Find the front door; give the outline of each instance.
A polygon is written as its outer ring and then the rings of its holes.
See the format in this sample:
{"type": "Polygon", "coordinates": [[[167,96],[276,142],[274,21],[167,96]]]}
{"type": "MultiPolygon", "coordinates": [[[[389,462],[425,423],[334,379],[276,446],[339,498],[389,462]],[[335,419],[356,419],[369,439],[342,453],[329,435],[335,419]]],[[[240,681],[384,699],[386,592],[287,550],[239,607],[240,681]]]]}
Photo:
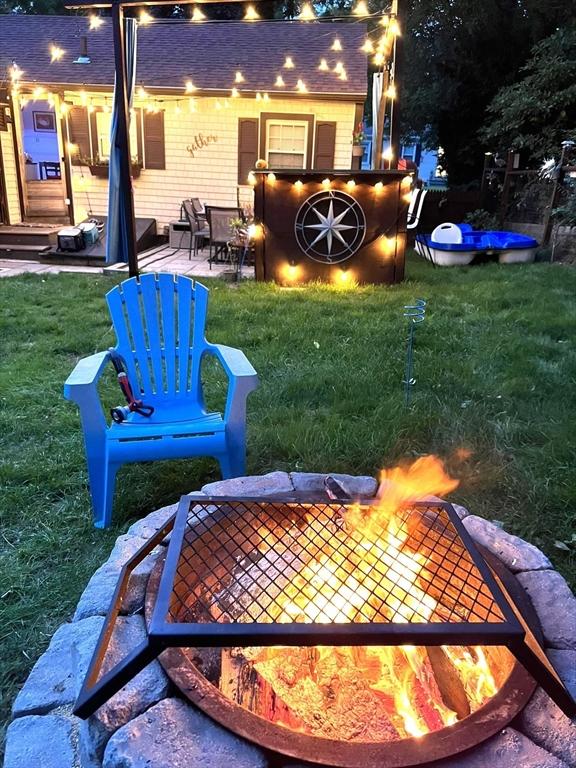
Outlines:
{"type": "Polygon", "coordinates": [[[49,100],[28,100],[21,107],[20,123],[21,129],[21,142],[23,159],[22,168],[22,175],[25,215],[26,221],[50,223],[69,223],[69,215],[66,203],[66,186],[60,139],[58,134],[59,120],[54,104],[49,100]]]}

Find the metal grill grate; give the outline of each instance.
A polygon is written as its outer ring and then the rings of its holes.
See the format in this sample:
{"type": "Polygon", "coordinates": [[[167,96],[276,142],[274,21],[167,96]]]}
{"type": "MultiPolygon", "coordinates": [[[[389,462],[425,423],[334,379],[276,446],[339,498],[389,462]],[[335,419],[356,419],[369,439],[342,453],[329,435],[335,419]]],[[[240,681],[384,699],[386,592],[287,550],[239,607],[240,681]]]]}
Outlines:
{"type": "MultiPolygon", "coordinates": [[[[213,500],[190,507],[176,568],[166,621],[185,624],[212,622],[230,623],[285,624],[374,623],[431,624],[462,623],[502,623],[505,617],[444,507],[425,504],[402,510],[392,524],[371,529],[369,540],[346,523],[352,505],[330,502],[309,503],[231,500],[223,501],[213,500]]],[[[367,519],[372,509],[368,505],[357,507],[355,514],[367,519]]]]}

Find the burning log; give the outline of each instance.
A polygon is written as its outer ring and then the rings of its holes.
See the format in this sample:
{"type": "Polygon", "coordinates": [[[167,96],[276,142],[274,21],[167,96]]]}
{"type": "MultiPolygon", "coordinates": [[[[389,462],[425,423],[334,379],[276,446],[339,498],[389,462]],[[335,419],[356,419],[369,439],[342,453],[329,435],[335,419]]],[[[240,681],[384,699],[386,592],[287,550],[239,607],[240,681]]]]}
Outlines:
{"type": "Polygon", "coordinates": [[[426,650],[442,700],[446,706],[457,714],[458,719],[462,719],[470,714],[471,710],[467,695],[457,670],[452,663],[441,647],[428,646],[426,650]]]}

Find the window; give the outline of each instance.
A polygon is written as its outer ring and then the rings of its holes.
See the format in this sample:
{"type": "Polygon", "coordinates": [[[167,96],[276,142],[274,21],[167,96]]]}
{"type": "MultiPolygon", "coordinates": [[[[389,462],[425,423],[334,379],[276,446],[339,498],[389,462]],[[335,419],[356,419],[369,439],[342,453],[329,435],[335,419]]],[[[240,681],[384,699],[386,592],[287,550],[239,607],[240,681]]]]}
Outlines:
{"type": "MultiPolygon", "coordinates": [[[[109,160],[110,154],[110,136],[112,115],[111,112],[98,111],[95,113],[96,121],[96,141],[97,155],[100,160],[109,160]]],[[[133,164],[138,162],[138,151],[137,130],[138,120],[134,116],[130,121],[130,146],[133,164]]]]}
{"type": "Polygon", "coordinates": [[[308,122],[302,121],[267,120],[266,145],[266,158],[270,167],[275,168],[305,168],[306,164],[308,141],[308,122]]]}

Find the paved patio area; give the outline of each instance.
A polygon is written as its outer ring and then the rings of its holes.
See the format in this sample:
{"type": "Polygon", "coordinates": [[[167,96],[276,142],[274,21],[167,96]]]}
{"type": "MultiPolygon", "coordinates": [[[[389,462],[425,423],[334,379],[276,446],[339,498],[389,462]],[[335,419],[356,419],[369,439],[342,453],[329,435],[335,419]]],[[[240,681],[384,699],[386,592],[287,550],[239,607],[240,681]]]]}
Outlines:
{"type": "MultiPolygon", "coordinates": [[[[208,254],[207,250],[199,252],[197,256],[188,260],[188,249],[175,249],[164,245],[141,253],[138,258],[139,265],[141,272],[161,272],[188,275],[192,277],[217,277],[235,272],[236,264],[222,263],[213,264],[211,270],[208,261],[208,254]]],[[[0,259],[0,278],[18,275],[26,273],[45,274],[57,274],[61,272],[77,272],[87,274],[128,274],[128,264],[122,263],[106,266],[83,266],[60,264],[48,264],[35,260],[13,259],[0,259]]],[[[254,267],[242,267],[241,278],[254,278],[254,267]]]]}

